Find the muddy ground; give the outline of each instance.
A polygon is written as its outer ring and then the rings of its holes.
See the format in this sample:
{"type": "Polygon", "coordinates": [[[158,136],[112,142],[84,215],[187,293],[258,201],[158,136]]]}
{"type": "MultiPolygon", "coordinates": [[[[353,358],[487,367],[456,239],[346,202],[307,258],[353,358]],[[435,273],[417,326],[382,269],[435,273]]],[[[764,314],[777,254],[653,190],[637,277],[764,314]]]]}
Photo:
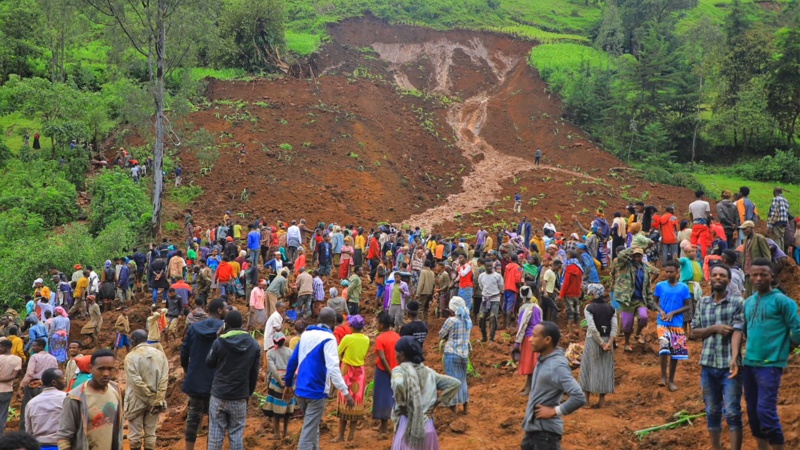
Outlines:
{"type": "MultiPolygon", "coordinates": [[[[575,212],[587,223],[598,206],[610,213],[639,198],[662,208],[673,203],[681,216],[694,195],[686,189],[648,183],[594,143],[584,132],[561,119],[561,104],[525,60],[532,44],[498,35],[458,31],[442,32],[386,24],[370,18],[346,21],[331,30],[332,41],[318,54],[315,80],[282,79],[229,82],[210,81],[207,104],[189,117],[195,127],[210,130],[222,146],[220,158],[205,175],[195,149],[179,149],[186,181],[203,187],[205,193],[193,203],[195,220],[204,227],[217,222],[226,209],[249,222],[259,215],[269,221],[305,218],[311,223],[334,221],[368,226],[381,221],[424,226],[435,231],[474,234],[478,226],[502,226],[519,219],[512,211],[514,193],[523,195],[523,212],[539,226],[546,216],[567,233],[577,230],[570,218],[575,212]],[[541,167],[532,165],[537,146],[545,152],[541,167]],[[248,151],[243,164],[238,164],[240,144],[248,151]]],[[[617,392],[609,397],[606,409],[582,409],[566,419],[565,450],[601,446],[620,449],[708,449],[704,419],[695,422],[695,426],[660,432],[638,441],[632,431],[669,422],[677,411],[701,412],[703,408],[699,382],[699,342],[691,342],[692,361],[679,364],[677,380],[681,390],[672,394],[655,386],[659,376],[654,327],[650,325],[648,343],[631,354],[617,353],[617,392]]],[[[503,364],[509,359],[509,338],[504,334],[497,343],[475,344],[473,363],[480,376],[470,379],[471,414],[465,417],[443,409],[435,414],[442,450],[517,448],[523,436],[520,428],[526,400],[518,394],[524,381],[503,364]]],[[[159,430],[160,448],[181,450],[186,404],[180,389],[182,378],[176,341],[165,346],[174,370],[170,387],[170,407],[159,430]]],[[[797,363],[795,358],[784,377],[780,408],[789,448],[800,448],[797,363]]],[[[246,434],[246,449],[295,449],[301,421],[292,420],[287,442],[269,441],[269,423],[251,401],[246,434]]],[[[330,444],[337,418],[328,413],[323,424],[322,449],[389,449],[392,442],[379,439],[370,420],[358,431],[355,444],[330,444]]],[[[442,370],[441,356],[437,351],[439,323],[434,323],[426,346],[429,366],[442,370]]],[[[800,298],[796,267],[783,276],[793,298],[800,298]]],[[[146,306],[142,305],[132,317],[132,326],[143,326],[146,306]]],[[[746,430],[746,448],[754,448],[754,440],[746,430]]],[[[180,221],[179,207],[167,205],[180,221]]],[[[114,313],[108,313],[106,323],[113,323],[114,313]]],[[[372,374],[374,355],[367,362],[372,374]]],[[[476,327],[473,339],[481,337],[476,327]]]]}

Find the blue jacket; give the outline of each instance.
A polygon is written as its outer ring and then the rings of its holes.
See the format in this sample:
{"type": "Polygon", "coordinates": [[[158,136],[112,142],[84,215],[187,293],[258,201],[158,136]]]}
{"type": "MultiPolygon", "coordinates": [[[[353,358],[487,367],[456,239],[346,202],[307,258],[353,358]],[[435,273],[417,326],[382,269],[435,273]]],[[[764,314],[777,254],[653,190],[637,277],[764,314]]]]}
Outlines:
{"type": "Polygon", "coordinates": [[[122,287],[126,287],[129,285],[130,271],[130,270],[127,265],[123,265],[120,271],[118,278],[118,285],[122,287]]]}
{"type": "Polygon", "coordinates": [[[247,243],[248,249],[253,250],[259,250],[260,248],[261,235],[259,231],[254,231],[248,232],[247,239],[247,243]]]}
{"type": "Polygon", "coordinates": [[[584,271],[586,279],[589,283],[600,283],[600,280],[594,260],[594,258],[588,253],[582,253],[580,257],[580,261],[584,271]]]}
{"type": "Polygon", "coordinates": [[[289,360],[284,381],[286,386],[292,386],[295,380],[295,374],[297,374],[296,380],[295,395],[301,398],[312,400],[318,400],[328,397],[330,383],[328,383],[329,378],[338,390],[345,395],[349,393],[339,368],[338,347],[333,332],[325,325],[314,325],[307,328],[289,360]]]}
{"type": "Polygon", "coordinates": [[[181,390],[188,395],[195,396],[210,396],[212,384],[216,370],[208,367],[206,363],[206,358],[211,349],[214,342],[217,338],[217,332],[223,324],[222,319],[210,318],[189,325],[180,353],[181,365],[186,375],[181,390]]]}

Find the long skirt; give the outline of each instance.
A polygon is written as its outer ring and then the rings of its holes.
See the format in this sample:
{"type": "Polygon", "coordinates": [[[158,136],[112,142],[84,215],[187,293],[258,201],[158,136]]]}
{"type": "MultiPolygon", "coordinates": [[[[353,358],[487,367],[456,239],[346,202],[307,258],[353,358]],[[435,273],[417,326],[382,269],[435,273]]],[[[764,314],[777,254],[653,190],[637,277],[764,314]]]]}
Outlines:
{"type": "Polygon", "coordinates": [[[593,338],[587,337],[581,361],[579,382],[583,391],[595,394],[608,394],[614,392],[614,355],[613,351],[605,352],[601,347],[593,338]]]}
{"type": "Polygon", "coordinates": [[[348,279],[349,271],[350,264],[352,260],[348,258],[341,261],[341,263],[339,267],[339,280],[348,279]]]}
{"type": "Polygon", "coordinates": [[[374,378],[373,397],[373,419],[380,420],[387,420],[391,418],[391,413],[394,406],[394,400],[393,391],[391,385],[391,373],[382,370],[376,367],[374,378]]]}
{"type": "Polygon", "coordinates": [[[259,330],[265,326],[267,319],[266,313],[264,309],[257,309],[251,308],[250,313],[248,324],[250,330],[259,330]]]}
{"type": "Polygon", "coordinates": [[[49,353],[55,357],[59,363],[65,363],[68,359],[67,351],[68,343],[68,338],[65,331],[62,330],[53,334],[50,341],[50,346],[49,353]]]}
{"type": "Polygon", "coordinates": [[[406,444],[404,439],[406,430],[409,424],[408,418],[405,416],[401,416],[398,423],[392,445],[391,450],[439,450],[439,444],[437,432],[432,419],[429,418],[425,423],[425,437],[421,448],[413,448],[406,444]]]}
{"type": "MultiPolygon", "coordinates": [[[[262,408],[264,415],[268,417],[276,417],[281,418],[294,413],[296,400],[294,398],[289,402],[287,402],[282,399],[284,390],[280,386],[277,381],[270,377],[266,400],[262,408]]],[[[278,370],[279,374],[282,376],[285,374],[285,370],[278,370]]]]}
{"type": "Polygon", "coordinates": [[[467,376],[468,359],[456,355],[451,353],[445,353],[444,360],[445,374],[458,379],[461,383],[460,389],[456,395],[447,406],[452,406],[466,404],[469,400],[467,376]]]}
{"type": "Polygon", "coordinates": [[[533,374],[536,365],[538,361],[538,354],[533,349],[530,339],[525,337],[520,347],[520,359],[518,369],[518,373],[525,376],[533,374]]]}
{"type": "Polygon", "coordinates": [[[364,397],[366,386],[366,373],[363,366],[355,367],[343,363],[341,369],[344,380],[355,402],[352,408],[347,406],[347,401],[344,395],[340,391],[338,397],[338,418],[346,420],[354,420],[356,421],[364,419],[365,414],[364,397]]]}

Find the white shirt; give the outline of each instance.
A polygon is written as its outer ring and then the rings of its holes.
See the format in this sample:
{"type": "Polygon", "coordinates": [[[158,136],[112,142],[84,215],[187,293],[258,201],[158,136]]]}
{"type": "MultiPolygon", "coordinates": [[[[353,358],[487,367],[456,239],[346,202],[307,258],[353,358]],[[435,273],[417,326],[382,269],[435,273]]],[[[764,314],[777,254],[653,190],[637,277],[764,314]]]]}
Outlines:
{"type": "Polygon", "coordinates": [[[692,220],[704,219],[708,218],[711,212],[709,202],[698,199],[689,205],[689,209],[692,215],[692,220]]]}
{"type": "Polygon", "coordinates": [[[291,225],[287,230],[287,243],[289,239],[295,239],[299,242],[302,242],[301,233],[299,227],[296,225],[291,225]]]}
{"type": "Polygon", "coordinates": [[[550,230],[555,233],[557,231],[555,226],[551,223],[546,221],[543,227],[543,230],[550,230]]]}
{"type": "Polygon", "coordinates": [[[99,291],[99,278],[95,271],[91,271],[89,277],[88,276],[89,282],[89,292],[95,294],[99,291]]]}
{"type": "Polygon", "coordinates": [[[265,351],[273,347],[273,335],[277,332],[282,331],[283,319],[282,315],[276,310],[267,320],[264,335],[264,343],[263,347],[265,351]]]}

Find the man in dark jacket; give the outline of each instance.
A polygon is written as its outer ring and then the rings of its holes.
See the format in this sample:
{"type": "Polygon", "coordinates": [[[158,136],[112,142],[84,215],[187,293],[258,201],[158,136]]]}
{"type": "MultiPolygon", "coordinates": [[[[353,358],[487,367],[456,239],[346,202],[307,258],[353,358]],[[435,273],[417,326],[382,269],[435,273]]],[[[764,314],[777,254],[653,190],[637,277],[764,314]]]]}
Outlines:
{"type": "Polygon", "coordinates": [[[219,298],[211,301],[208,307],[209,317],[188,327],[181,351],[181,365],[186,375],[182,388],[183,392],[189,396],[188,411],[186,420],[185,443],[186,450],[193,450],[197,436],[197,432],[204,414],[209,415],[209,398],[211,394],[212,384],[216,370],[209,367],[206,363],[206,358],[217,338],[217,333],[223,325],[223,320],[227,311],[227,304],[224,299],[219,298]]]}
{"type": "Polygon", "coordinates": [[[235,260],[239,255],[239,248],[233,241],[233,237],[229,237],[225,239],[227,242],[224,247],[223,255],[228,257],[230,261],[235,260]]]}
{"type": "Polygon", "coordinates": [[[716,204],[717,212],[717,216],[725,231],[728,248],[735,248],[734,231],[740,226],[740,219],[738,209],[736,205],[731,200],[732,193],[728,190],[725,190],[721,193],[722,201],[716,204]]]}
{"type": "Polygon", "coordinates": [[[237,311],[230,311],[225,315],[223,332],[214,343],[206,359],[209,368],[217,369],[213,380],[209,405],[209,423],[208,450],[221,450],[226,431],[228,432],[230,450],[243,450],[244,433],[248,400],[255,390],[261,361],[261,347],[252,336],[242,329],[242,315],[237,311]]]}

